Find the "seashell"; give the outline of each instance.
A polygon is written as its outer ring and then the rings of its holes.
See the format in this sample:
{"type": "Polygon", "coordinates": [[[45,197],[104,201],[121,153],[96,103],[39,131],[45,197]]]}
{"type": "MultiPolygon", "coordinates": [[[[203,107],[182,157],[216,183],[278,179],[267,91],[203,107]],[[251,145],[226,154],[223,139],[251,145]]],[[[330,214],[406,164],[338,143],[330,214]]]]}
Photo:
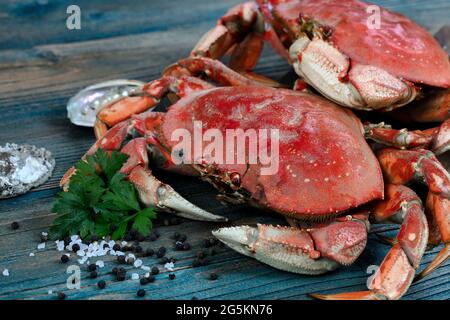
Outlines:
{"type": "Polygon", "coordinates": [[[5,146],[0,146],[0,199],[12,197],[25,193],[34,187],[41,185],[51,177],[55,165],[55,161],[50,152],[45,149],[30,145],[20,145],[7,143],[5,146]]]}
{"type": "Polygon", "coordinates": [[[118,79],[99,83],[88,87],[82,90],[70,99],[67,105],[68,117],[73,124],[81,126],[93,127],[96,119],[96,114],[103,106],[132,93],[138,90],[145,84],[142,81],[118,79]]]}

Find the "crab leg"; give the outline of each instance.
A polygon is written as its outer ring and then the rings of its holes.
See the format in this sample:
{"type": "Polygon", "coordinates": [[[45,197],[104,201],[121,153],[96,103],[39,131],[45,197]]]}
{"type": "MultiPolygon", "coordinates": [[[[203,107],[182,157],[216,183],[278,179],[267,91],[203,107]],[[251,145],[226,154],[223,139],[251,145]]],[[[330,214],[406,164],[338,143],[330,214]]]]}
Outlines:
{"type": "Polygon", "coordinates": [[[368,285],[369,291],[337,294],[329,295],[313,294],[312,297],[327,300],[398,299],[407,291],[413,280],[415,272],[425,251],[428,237],[428,227],[426,218],[423,211],[421,202],[417,195],[410,189],[404,186],[398,185],[388,185],[386,188],[386,198],[375,207],[371,218],[373,222],[378,223],[388,222],[389,223],[402,223],[401,227],[396,239],[395,243],[381,264],[379,268],[368,285]]]}
{"type": "Polygon", "coordinates": [[[450,176],[431,152],[423,150],[410,151],[390,149],[384,149],[378,155],[381,165],[389,181],[396,184],[402,184],[407,183],[415,178],[419,178],[427,184],[429,188],[429,194],[427,204],[431,214],[436,222],[443,241],[446,244],[439,254],[421,274],[418,278],[422,278],[434,270],[450,256],[450,247],[449,243],[450,239],[449,233],[450,227],[449,223],[450,207],[450,176]]]}
{"type": "MultiPolygon", "coordinates": [[[[218,215],[214,215],[196,206],[185,199],[169,186],[159,181],[151,172],[147,167],[149,161],[147,148],[150,143],[161,152],[164,157],[169,157],[165,160],[170,161],[170,155],[165,153],[160,144],[152,137],[143,137],[132,139],[122,147],[127,138],[131,137],[136,133],[145,133],[146,128],[144,122],[146,118],[142,116],[137,116],[130,120],[119,123],[113,127],[100,139],[90,148],[87,154],[93,154],[100,147],[109,151],[118,150],[130,156],[127,161],[122,167],[120,172],[128,174],[128,178],[135,186],[137,190],[141,201],[144,205],[153,206],[161,210],[191,219],[205,221],[226,221],[227,219],[218,215]]],[[[61,181],[61,185],[66,189],[68,188],[71,175],[75,174],[75,168],[70,168],[61,181]]],[[[154,162],[161,163],[160,159],[155,158],[156,150],[150,154],[152,154],[154,162]]],[[[162,114],[155,113],[151,115],[156,118],[162,114]]]]}
{"type": "Polygon", "coordinates": [[[336,269],[340,265],[348,265],[354,262],[366,246],[367,232],[365,222],[350,216],[323,226],[310,229],[264,225],[259,224],[255,227],[249,226],[243,226],[223,228],[213,231],[213,235],[221,241],[239,253],[252,257],[275,268],[295,273],[317,275],[336,269]]]}
{"type": "Polygon", "coordinates": [[[439,155],[445,153],[450,147],[450,120],[445,120],[439,127],[430,129],[423,131],[419,130],[413,131],[408,131],[407,129],[395,130],[383,123],[377,124],[364,124],[365,137],[382,144],[402,149],[424,148],[432,150],[435,154],[439,155]]]}
{"type": "Polygon", "coordinates": [[[436,269],[450,257],[450,202],[448,199],[429,193],[427,199],[427,207],[426,205],[428,221],[430,226],[430,238],[429,244],[434,245],[438,245],[441,241],[444,242],[444,246],[438,254],[433,260],[415,279],[415,282],[425,277],[436,269]]]}
{"type": "Polygon", "coordinates": [[[232,52],[231,61],[231,65],[237,68],[237,70],[251,70],[254,66],[260,55],[263,45],[264,22],[258,11],[257,5],[253,2],[247,2],[232,8],[222,17],[218,21],[216,26],[202,37],[192,51],[191,56],[202,56],[217,59],[221,57],[231,48],[236,45],[232,52]]]}

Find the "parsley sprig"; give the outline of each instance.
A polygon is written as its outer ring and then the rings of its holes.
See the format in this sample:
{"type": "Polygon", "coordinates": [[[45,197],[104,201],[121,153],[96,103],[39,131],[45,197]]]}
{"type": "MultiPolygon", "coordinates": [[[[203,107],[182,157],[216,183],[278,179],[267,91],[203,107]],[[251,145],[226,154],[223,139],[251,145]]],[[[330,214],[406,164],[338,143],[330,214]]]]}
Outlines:
{"type": "Polygon", "coordinates": [[[88,155],[84,161],[80,161],[75,165],[76,173],[71,177],[68,191],[59,193],[51,211],[58,214],[50,230],[51,237],[55,239],[61,239],[66,236],[77,234],[84,239],[95,235],[99,237],[110,235],[114,240],[123,238],[128,229],[133,229],[145,236],[149,234],[152,227],[152,219],[156,218],[156,214],[153,208],[145,208],[140,204],[135,187],[127,180],[125,175],[118,171],[127,160],[128,156],[119,152],[114,151],[109,154],[100,148],[94,155],[88,155]]]}

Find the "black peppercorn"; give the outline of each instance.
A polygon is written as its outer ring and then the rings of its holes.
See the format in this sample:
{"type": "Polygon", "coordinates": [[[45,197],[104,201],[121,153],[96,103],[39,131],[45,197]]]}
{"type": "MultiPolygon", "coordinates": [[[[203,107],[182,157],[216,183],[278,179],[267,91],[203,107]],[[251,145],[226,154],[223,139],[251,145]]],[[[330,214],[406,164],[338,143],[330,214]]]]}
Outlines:
{"type": "Polygon", "coordinates": [[[180,251],[184,249],[184,244],[182,242],[178,241],[175,243],[175,250],[176,250],[180,251]]]}
{"type": "Polygon", "coordinates": [[[121,246],[118,244],[114,244],[113,249],[115,251],[120,251],[121,250],[121,246]]]}
{"type": "Polygon", "coordinates": [[[190,244],[186,242],[186,243],[183,244],[183,250],[190,250],[191,248],[190,244]]]}
{"type": "Polygon", "coordinates": [[[63,263],[67,263],[69,261],[69,257],[65,254],[61,256],[61,262],[63,263]]]}
{"type": "Polygon", "coordinates": [[[211,273],[209,276],[209,280],[213,280],[211,281],[217,280],[218,277],[216,273],[211,273]]]}
{"type": "Polygon", "coordinates": [[[125,256],[124,255],[120,255],[116,257],[118,258],[117,259],[118,263],[123,264],[125,264],[126,260],[125,256]]]}
{"type": "Polygon", "coordinates": [[[41,242],[47,242],[48,240],[48,234],[41,234],[40,238],[41,242]]]}
{"type": "Polygon", "coordinates": [[[113,275],[117,275],[118,273],[118,268],[116,267],[114,267],[111,272],[113,275]]]}
{"type": "Polygon", "coordinates": [[[149,284],[148,283],[148,279],[146,278],[141,278],[140,280],[140,284],[143,285],[149,284]]]}
{"type": "Polygon", "coordinates": [[[100,280],[97,284],[98,288],[103,289],[106,287],[106,282],[104,280],[100,280]]]}
{"type": "Polygon", "coordinates": [[[202,259],[205,257],[205,252],[202,250],[201,250],[197,252],[197,258],[202,259]]]}
{"type": "Polygon", "coordinates": [[[116,279],[117,277],[117,281],[124,281],[126,277],[126,274],[124,273],[118,273],[116,279]]]}
{"type": "Polygon", "coordinates": [[[88,267],[88,271],[96,271],[97,269],[97,268],[96,264],[90,264],[88,267]]]}
{"type": "Polygon", "coordinates": [[[74,244],[72,247],[72,251],[76,253],[76,252],[80,250],[80,246],[78,244],[74,244]]]}
{"type": "Polygon", "coordinates": [[[145,251],[145,255],[148,256],[153,256],[154,254],[154,250],[150,248],[149,248],[145,251]]]}
{"type": "Polygon", "coordinates": [[[140,245],[138,245],[134,247],[134,252],[137,253],[142,253],[143,249],[140,245]]]}
{"type": "Polygon", "coordinates": [[[146,293],[147,292],[143,289],[139,289],[137,292],[137,296],[140,297],[144,297],[146,293]]]}
{"type": "Polygon", "coordinates": [[[187,237],[185,234],[184,234],[180,235],[180,236],[178,240],[182,242],[186,241],[187,237]]]}
{"type": "Polygon", "coordinates": [[[170,280],[174,280],[176,276],[174,275],[176,274],[171,273],[170,275],[169,273],[169,278],[170,280]]]}
{"type": "Polygon", "coordinates": [[[149,275],[147,278],[148,283],[151,283],[155,281],[155,277],[153,275],[149,275]]]}
{"type": "Polygon", "coordinates": [[[64,300],[66,297],[65,293],[63,292],[58,292],[57,296],[59,300],[64,300]]]}
{"type": "Polygon", "coordinates": [[[160,261],[161,264],[165,264],[169,262],[170,261],[168,257],[163,257],[160,261]]]}
{"type": "Polygon", "coordinates": [[[20,229],[18,228],[20,227],[18,222],[12,222],[11,225],[11,229],[14,230],[20,229]]]}
{"type": "Polygon", "coordinates": [[[97,271],[91,271],[89,275],[90,278],[93,279],[97,278],[98,274],[97,275],[97,271]]]}
{"type": "Polygon", "coordinates": [[[155,266],[156,267],[152,267],[151,272],[152,275],[156,275],[159,274],[159,269],[155,266]]]}

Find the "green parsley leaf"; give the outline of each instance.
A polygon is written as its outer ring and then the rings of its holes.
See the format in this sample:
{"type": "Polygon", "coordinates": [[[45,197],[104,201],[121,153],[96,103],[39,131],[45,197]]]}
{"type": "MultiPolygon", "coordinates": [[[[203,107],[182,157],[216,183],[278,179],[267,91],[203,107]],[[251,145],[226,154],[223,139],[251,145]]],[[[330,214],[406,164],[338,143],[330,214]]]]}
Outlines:
{"type": "Polygon", "coordinates": [[[144,208],[139,201],[136,189],[119,170],[128,159],[127,155],[114,151],[109,153],[104,150],[100,149],[93,155],[88,155],[85,160],[80,161],[75,165],[76,171],[70,180],[68,191],[58,193],[52,209],[57,215],[50,230],[50,234],[53,239],[61,239],[66,236],[77,234],[82,238],[86,238],[96,235],[100,237],[110,235],[113,224],[115,228],[111,236],[115,239],[123,238],[129,228],[133,228],[143,235],[148,235],[152,225],[151,219],[155,219],[156,215],[153,208],[144,208]]]}

